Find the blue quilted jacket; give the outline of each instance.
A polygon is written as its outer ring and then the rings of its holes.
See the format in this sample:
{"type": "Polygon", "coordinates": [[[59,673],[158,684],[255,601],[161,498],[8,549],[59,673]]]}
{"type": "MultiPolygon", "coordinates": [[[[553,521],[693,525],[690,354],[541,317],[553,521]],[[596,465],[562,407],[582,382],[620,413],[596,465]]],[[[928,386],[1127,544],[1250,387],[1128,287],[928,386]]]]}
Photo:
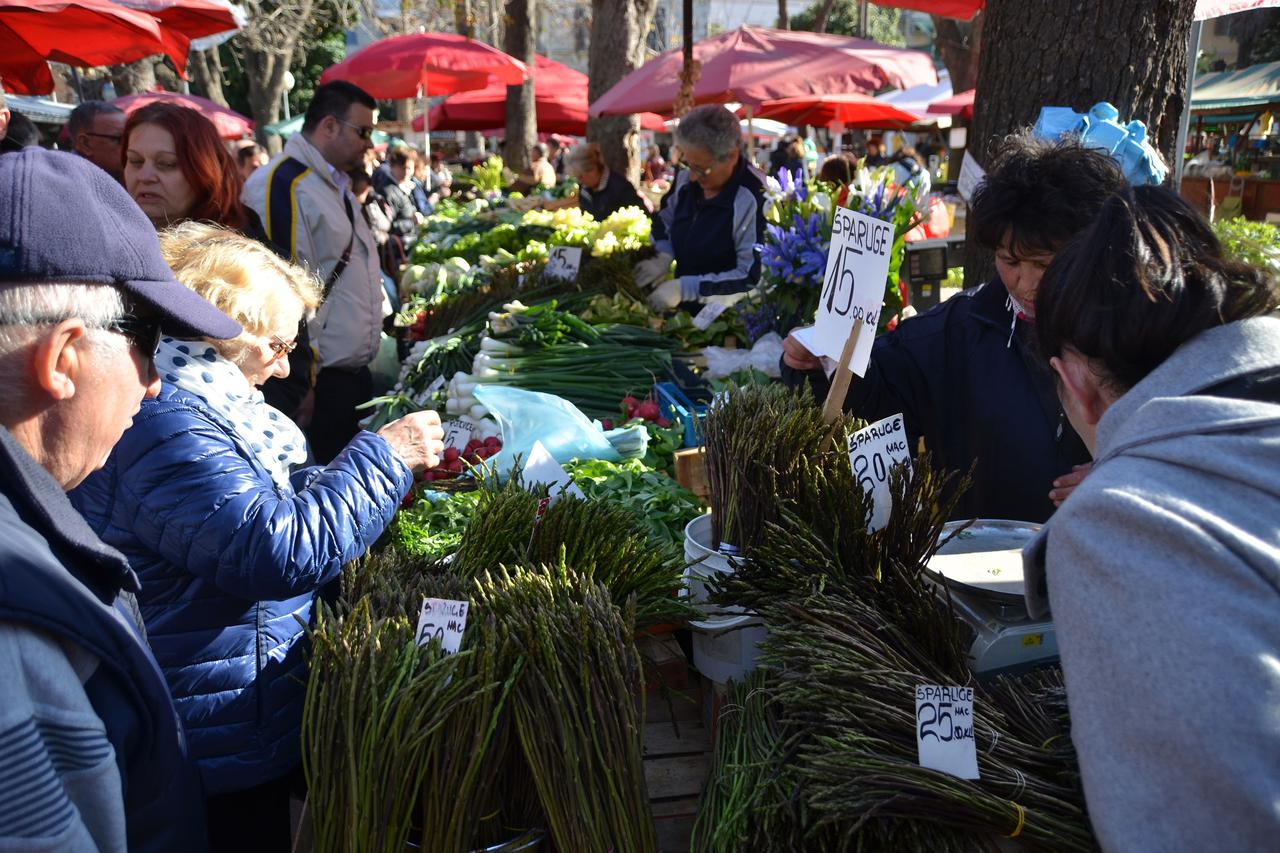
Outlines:
{"type": "Polygon", "coordinates": [[[146,401],[104,467],[72,493],[72,500],[102,539],[124,553],[143,584],[139,600],[153,650],[168,681],[209,794],[240,790],[286,774],[300,760],[299,733],[305,680],[304,633],[318,588],[337,577],[343,564],[360,555],[379,537],[412,484],[412,474],[381,437],[361,432],[329,466],[305,468],[292,475],[292,489],[281,489],[228,421],[195,396],[166,383],[157,399],[146,401]]]}

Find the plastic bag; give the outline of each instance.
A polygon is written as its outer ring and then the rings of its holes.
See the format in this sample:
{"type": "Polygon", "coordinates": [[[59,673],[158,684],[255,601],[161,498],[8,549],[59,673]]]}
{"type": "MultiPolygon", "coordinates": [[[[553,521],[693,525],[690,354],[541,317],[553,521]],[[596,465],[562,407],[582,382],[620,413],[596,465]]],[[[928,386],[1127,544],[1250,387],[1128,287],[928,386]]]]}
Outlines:
{"type": "Polygon", "coordinates": [[[474,395],[498,423],[502,434],[503,450],[489,460],[502,479],[508,478],[518,455],[521,460],[527,459],[535,443],[540,441],[555,460],[563,464],[574,458],[617,461],[621,458],[602,430],[571,403],[557,396],[498,385],[479,385],[474,388],[474,395]]]}
{"type": "Polygon", "coordinates": [[[753,368],[775,378],[780,376],[779,364],[783,351],[783,341],[777,333],[771,332],[760,338],[750,350],[728,349],[717,347],[705,347],[704,352],[707,363],[707,375],[713,378],[725,378],[738,371],[753,368]]]}

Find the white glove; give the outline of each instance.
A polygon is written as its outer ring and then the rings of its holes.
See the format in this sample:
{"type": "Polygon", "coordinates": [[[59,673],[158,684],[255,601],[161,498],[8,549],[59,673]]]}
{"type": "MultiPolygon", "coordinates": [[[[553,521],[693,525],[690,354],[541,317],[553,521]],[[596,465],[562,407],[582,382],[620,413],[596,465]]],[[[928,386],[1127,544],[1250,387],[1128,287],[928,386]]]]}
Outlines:
{"type": "Polygon", "coordinates": [[[669,273],[673,257],[665,253],[660,253],[652,258],[639,262],[634,268],[634,275],[636,283],[640,288],[645,289],[649,288],[665,278],[669,273]]]}
{"type": "Polygon", "coordinates": [[[661,313],[676,308],[682,300],[682,287],[679,279],[672,279],[658,285],[648,297],[648,304],[654,312],[661,313]]]}

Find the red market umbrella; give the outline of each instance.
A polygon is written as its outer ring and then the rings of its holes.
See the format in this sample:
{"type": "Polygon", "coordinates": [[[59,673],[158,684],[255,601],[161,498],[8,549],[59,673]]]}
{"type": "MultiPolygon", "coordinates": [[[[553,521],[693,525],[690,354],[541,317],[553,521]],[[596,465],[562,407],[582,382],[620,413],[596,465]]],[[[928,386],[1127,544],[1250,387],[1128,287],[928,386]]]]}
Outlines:
{"type": "MultiPolygon", "coordinates": [[[[871,92],[888,87],[903,88],[938,81],[932,58],[925,52],[886,46],[867,40],[827,34],[745,26],[694,44],[694,58],[700,65],[700,76],[692,92],[696,104],[737,102],[754,109],[767,100],[805,95],[856,92],[871,92]]],[[[681,48],[665,52],[629,74],[590,106],[591,115],[626,114],[641,112],[671,113],[676,98],[683,61],[681,48]]]]}
{"type": "Polygon", "coordinates": [[[1244,11],[1272,7],[1280,7],[1280,0],[1197,0],[1194,15],[1194,20],[1201,21],[1244,11]]]}
{"type": "MultiPolygon", "coordinates": [[[[588,77],[581,72],[538,54],[535,61],[534,85],[536,114],[538,131],[582,136],[586,134],[588,77]]],[[[494,82],[484,88],[452,95],[430,110],[429,117],[432,130],[486,130],[505,127],[506,83],[494,82]]],[[[661,132],[665,129],[661,117],[651,113],[642,115],[642,128],[661,132]]],[[[423,131],[423,120],[420,114],[413,119],[412,126],[415,131],[423,131]]]]}
{"type": "Polygon", "coordinates": [[[221,34],[241,29],[242,23],[229,3],[224,0],[113,0],[119,4],[151,15],[159,21],[164,53],[172,59],[180,75],[185,76],[185,69],[191,45],[193,39],[221,34]]]}
{"type": "Polygon", "coordinates": [[[904,129],[920,121],[920,117],[869,96],[860,94],[835,94],[831,95],[810,95],[766,101],[755,111],[755,117],[774,119],[793,126],[806,125],[828,126],[838,123],[850,128],[904,129]]]}
{"type": "Polygon", "coordinates": [[[254,123],[242,115],[199,96],[163,91],[154,91],[115,98],[111,103],[130,114],[151,103],[161,101],[192,109],[202,114],[213,123],[220,137],[227,140],[239,139],[253,132],[254,123]]]}
{"type": "Polygon", "coordinates": [[[519,85],[527,76],[527,69],[522,62],[486,44],[460,35],[445,33],[416,33],[385,38],[371,44],[324,71],[320,79],[321,84],[343,79],[356,84],[375,98],[390,100],[445,95],[485,87],[495,78],[505,85],[519,85]]]}
{"type": "Polygon", "coordinates": [[[964,119],[972,119],[975,90],[971,89],[931,103],[926,110],[930,114],[952,115],[964,119]]]}
{"type": "Polygon", "coordinates": [[[43,94],[53,91],[54,83],[47,61],[56,61],[79,67],[89,67],[130,62],[164,52],[159,24],[153,16],[103,0],[0,0],[0,83],[6,91],[23,95],[43,94]]]}
{"type": "Polygon", "coordinates": [[[945,17],[969,20],[985,6],[984,0],[870,0],[876,5],[887,7],[901,8],[924,12],[945,17]]]}

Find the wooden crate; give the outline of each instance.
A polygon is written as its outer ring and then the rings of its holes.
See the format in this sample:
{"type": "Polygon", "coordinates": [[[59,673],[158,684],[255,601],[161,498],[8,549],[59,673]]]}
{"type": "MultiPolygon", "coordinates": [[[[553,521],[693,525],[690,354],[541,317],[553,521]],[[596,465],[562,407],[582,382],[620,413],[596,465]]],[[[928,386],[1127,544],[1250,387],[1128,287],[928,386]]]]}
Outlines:
{"type": "Polygon", "coordinates": [[[683,666],[683,676],[673,676],[675,665],[669,661],[663,666],[668,678],[668,687],[647,694],[645,702],[644,757],[645,775],[661,853],[686,853],[690,848],[690,838],[699,798],[710,769],[712,743],[704,721],[702,680],[690,675],[687,661],[677,643],[671,642],[675,649],[683,666]]]}

